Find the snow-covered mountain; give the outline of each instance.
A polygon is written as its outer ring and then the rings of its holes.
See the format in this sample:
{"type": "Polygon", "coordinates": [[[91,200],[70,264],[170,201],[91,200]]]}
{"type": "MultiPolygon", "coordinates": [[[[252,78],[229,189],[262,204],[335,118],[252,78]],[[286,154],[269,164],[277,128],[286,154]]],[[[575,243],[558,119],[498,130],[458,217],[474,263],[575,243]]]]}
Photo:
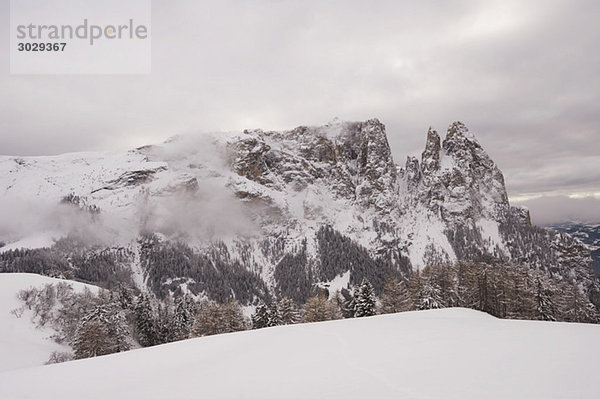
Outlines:
{"type": "Polygon", "coordinates": [[[511,320],[501,320],[474,310],[454,308],[270,328],[194,339],[106,356],[47,366],[0,372],[0,398],[106,398],[119,397],[136,398],[191,397],[214,398],[426,398],[591,398],[597,396],[596,363],[600,354],[599,325],[511,320]]]}
{"type": "MultiPolygon", "coordinates": [[[[589,252],[580,242],[564,234],[531,226],[527,209],[510,207],[502,174],[473,135],[460,121],[451,124],[443,141],[435,130],[429,130],[421,160],[410,156],[402,167],[394,162],[383,124],[374,119],[363,122],[335,122],[319,127],[302,126],[288,131],[247,130],[237,133],[176,137],[161,145],[148,146],[122,153],[80,153],[49,157],[0,157],[0,205],[6,211],[0,224],[4,268],[9,270],[8,250],[24,246],[47,246],[67,234],[100,248],[119,253],[110,263],[132,271],[136,285],[158,291],[177,288],[219,297],[233,294],[244,302],[266,290],[303,300],[315,283],[325,284],[350,271],[350,284],[368,277],[379,290],[386,275],[424,267],[428,263],[460,260],[513,262],[544,270],[560,278],[577,279],[587,291],[597,289],[589,252]],[[210,281],[226,281],[220,294],[209,293],[210,281]],[[231,276],[243,274],[243,282],[234,282],[231,276]],[[239,298],[242,285],[249,298],[239,298]]],[[[66,247],[68,262],[53,261],[52,268],[79,270],[89,255],[71,256],[73,243],[60,239],[57,244],[64,255],[66,247]]]]}

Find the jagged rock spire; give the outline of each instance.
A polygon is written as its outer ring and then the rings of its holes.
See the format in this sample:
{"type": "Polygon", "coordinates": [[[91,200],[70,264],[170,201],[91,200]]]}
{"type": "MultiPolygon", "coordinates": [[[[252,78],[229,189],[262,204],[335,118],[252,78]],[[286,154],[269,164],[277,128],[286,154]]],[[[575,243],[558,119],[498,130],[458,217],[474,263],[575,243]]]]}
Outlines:
{"type": "Polygon", "coordinates": [[[421,180],[422,176],[421,170],[418,159],[416,157],[408,156],[406,161],[405,168],[405,176],[407,183],[408,187],[411,188],[417,187],[421,180]]]}
{"type": "Polygon", "coordinates": [[[441,145],[440,141],[440,137],[437,132],[430,127],[427,134],[427,139],[425,149],[422,154],[422,162],[421,162],[423,174],[428,175],[437,170],[439,170],[440,154],[441,145]]]}
{"type": "Polygon", "coordinates": [[[459,121],[454,121],[449,127],[447,133],[446,140],[455,136],[466,138],[470,140],[474,140],[477,141],[475,137],[463,123],[459,121]]]}

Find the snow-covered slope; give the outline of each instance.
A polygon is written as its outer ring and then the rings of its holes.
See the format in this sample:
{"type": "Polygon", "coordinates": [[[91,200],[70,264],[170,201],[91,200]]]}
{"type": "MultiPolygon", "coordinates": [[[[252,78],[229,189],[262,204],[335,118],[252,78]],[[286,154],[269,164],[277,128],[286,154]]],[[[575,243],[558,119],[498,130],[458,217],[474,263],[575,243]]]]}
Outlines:
{"type": "Polygon", "coordinates": [[[42,365],[48,360],[52,352],[56,351],[63,352],[70,352],[71,348],[59,344],[52,340],[51,336],[57,332],[49,328],[37,327],[32,320],[32,312],[26,308],[22,314],[11,313],[12,310],[22,307],[23,303],[17,297],[19,291],[33,287],[40,288],[47,284],[55,284],[61,282],[70,284],[76,292],[81,292],[86,286],[93,292],[97,291],[98,287],[71,281],[57,279],[33,274],[19,273],[0,273],[0,371],[42,365]]]}
{"type": "Polygon", "coordinates": [[[465,309],[444,309],[329,322],[279,327],[196,339],[92,359],[0,373],[0,397],[9,399],[42,397],[71,398],[212,398],[430,398],[450,399],[479,398],[597,398],[595,363],[600,356],[600,326],[576,324],[499,320],[485,314],[465,309]]]}

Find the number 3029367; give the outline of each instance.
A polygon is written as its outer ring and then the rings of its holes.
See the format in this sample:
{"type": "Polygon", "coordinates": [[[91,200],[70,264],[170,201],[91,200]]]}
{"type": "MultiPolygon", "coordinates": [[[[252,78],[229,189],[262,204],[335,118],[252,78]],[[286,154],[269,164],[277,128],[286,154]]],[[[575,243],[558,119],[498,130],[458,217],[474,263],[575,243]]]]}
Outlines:
{"type": "Polygon", "coordinates": [[[31,43],[27,43],[19,42],[17,46],[18,51],[64,51],[67,43],[36,43],[38,42],[31,43]]]}

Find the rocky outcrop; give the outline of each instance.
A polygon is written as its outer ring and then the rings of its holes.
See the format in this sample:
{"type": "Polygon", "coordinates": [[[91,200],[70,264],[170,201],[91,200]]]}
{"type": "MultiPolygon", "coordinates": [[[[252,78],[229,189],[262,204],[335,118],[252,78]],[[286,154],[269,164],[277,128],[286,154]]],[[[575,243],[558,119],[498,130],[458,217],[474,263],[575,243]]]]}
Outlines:
{"type": "Polygon", "coordinates": [[[422,154],[422,168],[424,176],[428,177],[432,175],[440,169],[440,153],[441,147],[440,142],[440,138],[437,132],[430,128],[427,134],[427,137],[425,149],[422,154]]]}
{"type": "Polygon", "coordinates": [[[232,166],[235,171],[240,175],[263,184],[267,184],[272,183],[270,179],[266,177],[269,171],[269,161],[267,155],[271,148],[264,141],[259,138],[253,137],[247,137],[236,142],[233,146],[237,153],[232,166]]]}
{"type": "Polygon", "coordinates": [[[260,130],[246,131],[246,136],[230,144],[229,148],[232,153],[232,168],[240,175],[265,186],[279,190],[286,190],[290,184],[295,191],[301,191],[317,181],[327,182],[328,186],[338,198],[349,200],[365,208],[373,207],[380,211],[395,207],[397,173],[383,124],[374,119],[364,122],[339,122],[321,127],[300,127],[284,132],[267,132],[260,130]]]}
{"type": "Polygon", "coordinates": [[[167,170],[167,166],[161,166],[157,167],[138,170],[128,171],[124,173],[116,179],[109,181],[107,185],[101,188],[92,191],[92,193],[102,190],[114,190],[118,188],[140,186],[146,184],[152,181],[157,173],[167,170]]]}

